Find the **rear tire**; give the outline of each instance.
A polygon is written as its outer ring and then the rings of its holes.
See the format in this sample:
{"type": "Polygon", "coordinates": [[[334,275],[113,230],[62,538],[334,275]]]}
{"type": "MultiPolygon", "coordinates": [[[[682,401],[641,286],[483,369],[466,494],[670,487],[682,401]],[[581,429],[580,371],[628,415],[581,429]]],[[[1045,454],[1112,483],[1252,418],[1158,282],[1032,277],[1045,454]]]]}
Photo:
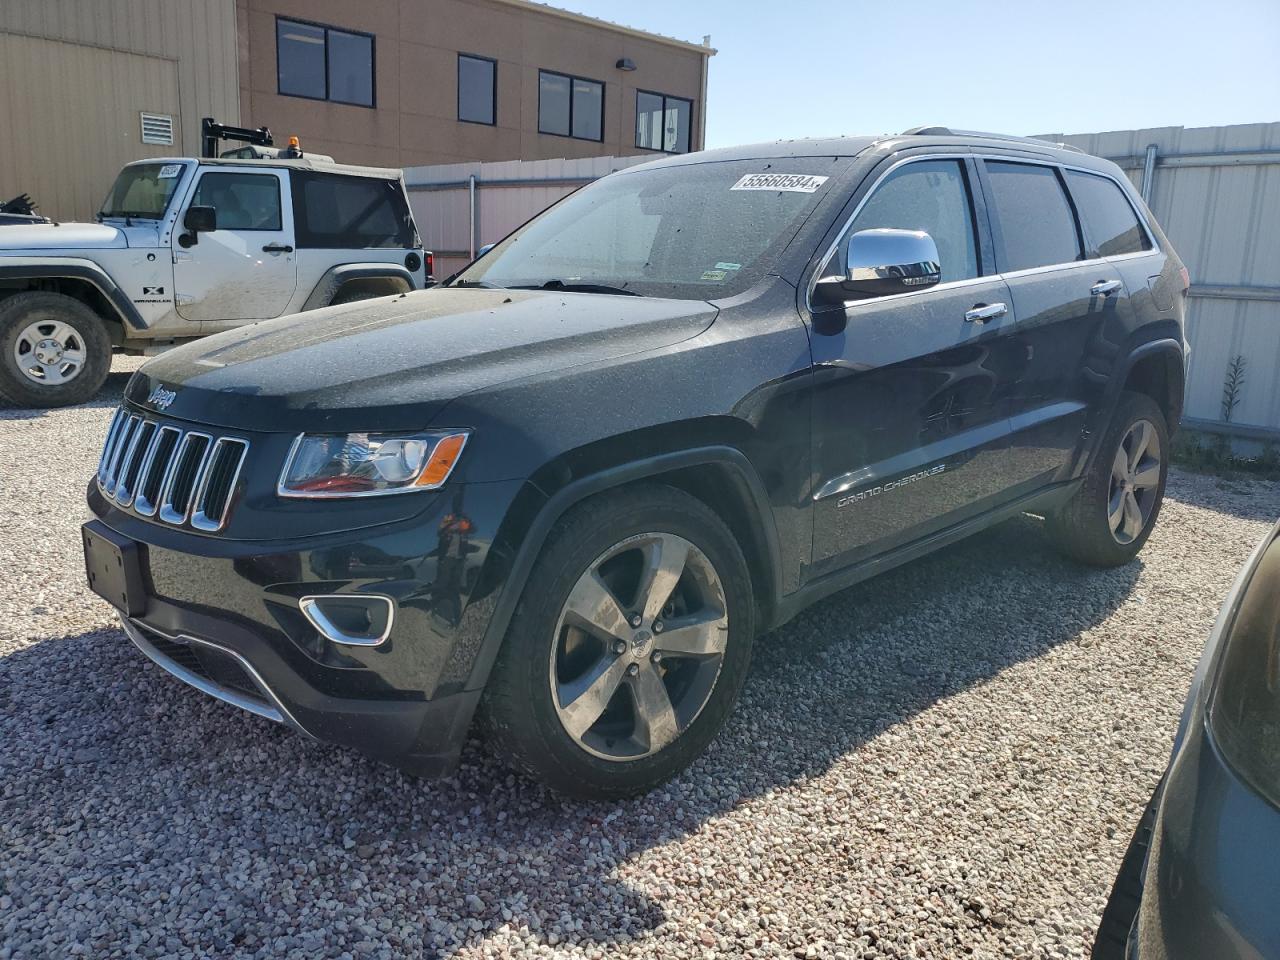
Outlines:
{"type": "Polygon", "coordinates": [[[739,545],[723,522],[699,500],[679,490],[656,483],[598,495],[570,510],[553,528],[526,585],[485,692],[481,713],[491,746],[517,770],[568,796],[594,800],[609,800],[642,794],[683,770],[708,746],[732,709],[747,673],[756,622],[749,573],[739,545]]]}
{"type": "Polygon", "coordinates": [[[1050,534],[1065,554],[1084,564],[1100,567],[1116,567],[1131,561],[1145,544],[1158,518],[1166,483],[1170,446],[1168,430],[1163,412],[1153,399],[1144,394],[1124,392],[1081,487],[1071,500],[1048,518],[1050,534]]]}
{"type": "Polygon", "coordinates": [[[89,307],[74,298],[54,292],[33,291],[16,294],[0,302],[0,396],[17,406],[32,408],[53,408],[84,402],[97,393],[111,369],[111,342],[102,321],[89,307]]]}

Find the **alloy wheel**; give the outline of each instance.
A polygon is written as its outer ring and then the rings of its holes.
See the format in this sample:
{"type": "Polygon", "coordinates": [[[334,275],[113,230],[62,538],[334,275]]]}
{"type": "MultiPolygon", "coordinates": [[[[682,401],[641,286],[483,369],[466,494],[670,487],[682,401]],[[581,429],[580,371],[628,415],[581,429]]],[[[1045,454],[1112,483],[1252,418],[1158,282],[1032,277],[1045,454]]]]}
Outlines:
{"type": "Polygon", "coordinates": [[[548,672],[553,703],[562,726],[578,745],[595,756],[614,761],[636,760],[666,748],[688,728],[709,701],[722,665],[728,639],[727,607],[720,577],[704,553],[691,542],[673,534],[653,532],[627,538],[597,557],[579,578],[561,609],[548,672]]]}
{"type": "Polygon", "coordinates": [[[1114,457],[1110,482],[1108,506],[1108,519],[1111,532],[1118,543],[1129,544],[1139,537],[1148,524],[1157,502],[1162,465],[1162,454],[1158,432],[1149,420],[1140,419],[1133,424],[1125,435],[1114,457]]]}
{"type": "Polygon", "coordinates": [[[18,368],[29,380],[44,386],[60,385],[71,381],[83,370],[88,354],[85,342],[79,332],[67,322],[51,319],[43,319],[28,324],[18,335],[14,343],[13,352],[18,368]]]}

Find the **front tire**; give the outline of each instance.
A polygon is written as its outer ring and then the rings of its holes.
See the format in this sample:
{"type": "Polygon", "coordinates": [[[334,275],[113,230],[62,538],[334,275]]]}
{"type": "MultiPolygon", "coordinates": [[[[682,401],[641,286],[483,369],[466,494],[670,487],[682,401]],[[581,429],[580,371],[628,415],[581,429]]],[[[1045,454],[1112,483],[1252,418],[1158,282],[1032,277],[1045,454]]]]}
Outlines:
{"type": "Polygon", "coordinates": [[[1100,567],[1118,567],[1133,559],[1146,542],[1156,522],[1163,499],[1169,460],[1170,445],[1168,429],[1162,409],[1146,394],[1124,392],[1081,487],[1069,502],[1048,518],[1051,533],[1064,553],[1083,563],[1100,567]]]}
{"type": "Polygon", "coordinates": [[[599,495],[570,510],[553,529],[530,576],[489,681],[482,708],[492,747],[518,770],[567,795],[583,799],[608,800],[642,794],[680,772],[702,753],[730,713],[747,673],[755,624],[749,573],[739,545],[723,522],[706,505],[680,490],[654,484],[599,495]]]}
{"type": "Polygon", "coordinates": [[[17,294],[0,302],[0,396],[19,407],[38,408],[60,407],[83,402],[96,394],[110,372],[111,344],[103,323],[89,307],[74,298],[54,292],[32,291],[17,294]]]}

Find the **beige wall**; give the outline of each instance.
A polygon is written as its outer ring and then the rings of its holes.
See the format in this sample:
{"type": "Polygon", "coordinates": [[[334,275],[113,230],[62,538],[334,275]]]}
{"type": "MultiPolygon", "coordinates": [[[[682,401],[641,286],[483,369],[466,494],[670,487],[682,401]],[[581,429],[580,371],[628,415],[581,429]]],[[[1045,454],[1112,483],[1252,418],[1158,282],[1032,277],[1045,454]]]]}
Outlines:
{"type": "Polygon", "coordinates": [[[240,94],[245,125],[271,127],[279,143],[290,135],[299,135],[304,149],[331,155],[339,161],[401,166],[483,160],[570,158],[641,153],[634,146],[636,88],[681,96],[694,100],[692,143],[700,145],[703,117],[701,90],[704,54],[698,50],[495,0],[332,0],[237,0],[242,61],[240,94]],[[376,109],[278,96],[274,21],[277,14],[375,34],[376,109]],[[538,68],[587,77],[605,83],[603,143],[537,133],[538,68]],[[457,55],[460,51],[497,59],[498,102],[496,127],[457,121],[457,55]],[[619,72],[614,63],[627,56],[637,64],[635,72],[619,72]]]}
{"type": "Polygon", "coordinates": [[[0,193],[0,201],[24,191],[36,198],[42,212],[60,219],[88,218],[97,210],[120,165],[144,156],[198,154],[200,119],[208,114],[231,124],[240,120],[235,0],[0,0],[0,193]],[[172,148],[141,144],[139,115],[141,110],[174,116],[176,138],[172,148]]]}

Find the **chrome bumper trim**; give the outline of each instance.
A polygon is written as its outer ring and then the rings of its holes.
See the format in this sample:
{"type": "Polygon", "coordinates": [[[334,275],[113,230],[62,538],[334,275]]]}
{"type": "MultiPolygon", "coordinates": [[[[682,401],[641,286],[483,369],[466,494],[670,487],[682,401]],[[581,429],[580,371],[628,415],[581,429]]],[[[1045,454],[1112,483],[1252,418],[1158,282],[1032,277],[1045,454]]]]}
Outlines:
{"type": "Polygon", "coordinates": [[[121,613],[120,618],[126,635],[147,657],[176,678],[210,696],[263,718],[287,725],[310,737],[311,736],[284,706],[249,661],[234,651],[220,645],[184,634],[170,635],[149,626],[144,627],[172,642],[207,647],[235,660],[256,686],[267,704],[259,703],[234,691],[218,685],[188,670],[166,656],[147,640],[142,630],[125,614],[121,613]]]}

